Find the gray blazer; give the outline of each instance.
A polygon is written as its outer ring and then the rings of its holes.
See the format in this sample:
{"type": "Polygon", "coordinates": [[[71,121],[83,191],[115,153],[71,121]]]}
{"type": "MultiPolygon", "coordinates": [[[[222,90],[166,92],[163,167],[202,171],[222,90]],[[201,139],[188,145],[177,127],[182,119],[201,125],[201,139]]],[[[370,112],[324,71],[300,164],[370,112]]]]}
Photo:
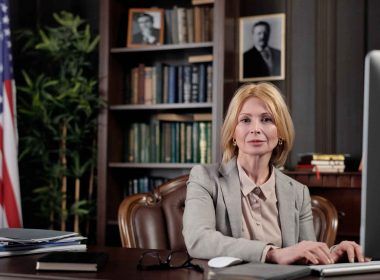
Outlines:
{"type": "MultiPolygon", "coordinates": [[[[191,170],[189,179],[187,183],[187,192],[183,222],[183,235],[188,252],[192,257],[208,259],[218,256],[232,256],[253,262],[260,262],[262,253],[267,244],[262,241],[244,239],[242,231],[242,212],[240,184],[236,161],[236,157],[225,164],[201,165],[196,166],[191,170]]],[[[307,187],[285,175],[278,170],[274,168],[279,216],[283,247],[291,246],[303,240],[316,240],[313,224],[310,195],[307,187]]]]}

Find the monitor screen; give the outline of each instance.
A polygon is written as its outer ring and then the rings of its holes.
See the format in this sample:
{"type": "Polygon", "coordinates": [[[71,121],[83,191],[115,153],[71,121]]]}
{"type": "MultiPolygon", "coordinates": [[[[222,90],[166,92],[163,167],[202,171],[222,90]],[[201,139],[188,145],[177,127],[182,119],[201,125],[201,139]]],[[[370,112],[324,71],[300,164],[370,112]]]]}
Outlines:
{"type": "Polygon", "coordinates": [[[361,215],[360,238],[360,243],[366,256],[372,257],[376,259],[380,259],[380,49],[367,54],[365,61],[364,94],[363,123],[363,129],[362,180],[361,215]]]}

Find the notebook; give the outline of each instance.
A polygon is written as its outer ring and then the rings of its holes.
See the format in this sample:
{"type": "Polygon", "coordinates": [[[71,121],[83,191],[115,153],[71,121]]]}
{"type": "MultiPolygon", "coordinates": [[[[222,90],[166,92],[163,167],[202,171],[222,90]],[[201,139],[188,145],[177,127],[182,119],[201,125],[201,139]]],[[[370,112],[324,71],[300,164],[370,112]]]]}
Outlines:
{"type": "Polygon", "coordinates": [[[208,276],[208,280],[219,279],[239,280],[252,279],[269,279],[273,280],[290,279],[296,279],[304,277],[310,275],[311,273],[309,266],[295,265],[281,265],[277,264],[257,263],[246,263],[248,264],[237,265],[225,268],[214,269],[210,269],[208,276]]]}
{"type": "Polygon", "coordinates": [[[36,265],[36,270],[51,270],[74,271],[96,271],[106,263],[108,256],[106,253],[96,252],[52,252],[38,259],[36,265]]]}
{"type": "Polygon", "coordinates": [[[372,262],[358,263],[340,263],[328,265],[311,265],[310,267],[313,272],[318,274],[323,277],[330,276],[346,275],[353,274],[357,274],[375,272],[380,272],[380,261],[370,261],[372,262]]]}

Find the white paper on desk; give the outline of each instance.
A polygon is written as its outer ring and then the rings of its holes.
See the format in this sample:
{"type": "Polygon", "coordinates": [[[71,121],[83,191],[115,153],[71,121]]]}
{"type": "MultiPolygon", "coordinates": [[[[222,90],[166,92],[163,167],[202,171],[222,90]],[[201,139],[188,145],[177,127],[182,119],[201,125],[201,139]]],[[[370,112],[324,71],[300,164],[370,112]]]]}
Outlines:
{"type": "Polygon", "coordinates": [[[333,276],[342,275],[357,274],[375,272],[380,272],[380,261],[370,261],[372,262],[356,263],[340,263],[328,265],[313,265],[309,267],[313,270],[311,271],[316,271],[321,276],[333,276]]]}
{"type": "Polygon", "coordinates": [[[52,241],[74,236],[78,236],[78,234],[74,232],[61,231],[51,230],[37,229],[15,228],[2,228],[0,231],[0,242],[7,242],[30,243],[34,243],[48,241],[52,241]]]}

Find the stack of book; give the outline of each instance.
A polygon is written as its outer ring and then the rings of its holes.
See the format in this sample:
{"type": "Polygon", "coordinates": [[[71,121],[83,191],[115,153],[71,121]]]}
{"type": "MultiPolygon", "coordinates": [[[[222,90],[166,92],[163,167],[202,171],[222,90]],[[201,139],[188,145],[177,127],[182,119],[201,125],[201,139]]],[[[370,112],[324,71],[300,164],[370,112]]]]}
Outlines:
{"type": "Polygon", "coordinates": [[[86,238],[74,232],[61,231],[37,229],[13,228],[4,228],[0,230],[0,257],[41,253],[53,251],[85,251],[87,248],[85,244],[81,244],[86,238]]]}
{"type": "Polygon", "coordinates": [[[305,154],[300,156],[300,160],[297,165],[296,168],[297,171],[310,171],[324,173],[339,173],[344,172],[345,168],[345,161],[346,155],[342,154],[320,154],[313,153],[309,154],[305,154]]]}

